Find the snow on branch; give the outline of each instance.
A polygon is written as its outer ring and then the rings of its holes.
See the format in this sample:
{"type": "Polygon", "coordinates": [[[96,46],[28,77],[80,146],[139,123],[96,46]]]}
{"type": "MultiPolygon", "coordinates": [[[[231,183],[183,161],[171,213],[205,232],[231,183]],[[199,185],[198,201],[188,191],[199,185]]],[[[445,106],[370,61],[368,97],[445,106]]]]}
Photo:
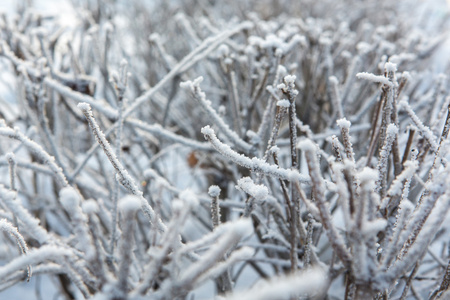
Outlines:
{"type": "Polygon", "coordinates": [[[142,191],[140,191],[133,178],[129,174],[122,164],[117,158],[111,146],[107,140],[104,134],[99,127],[93,115],[90,105],[86,103],[81,103],[77,105],[82,111],[88,121],[90,127],[97,141],[100,145],[113,166],[117,173],[117,180],[132,194],[138,196],[141,200],[142,209],[146,214],[149,217],[150,221],[158,226],[160,230],[165,231],[165,226],[144,197],[142,191]]]}
{"type": "Polygon", "coordinates": [[[381,83],[384,85],[389,86],[393,86],[393,84],[387,77],[379,75],[375,75],[371,73],[363,72],[359,73],[357,73],[356,76],[358,79],[362,79],[376,83],[381,83]]]}
{"type": "Polygon", "coordinates": [[[231,149],[231,147],[227,145],[222,143],[217,137],[213,129],[209,125],[204,127],[203,127],[201,132],[205,135],[205,137],[212,145],[217,151],[237,164],[245,167],[255,172],[259,172],[269,176],[273,176],[285,180],[292,181],[309,182],[308,176],[301,174],[296,170],[290,169],[283,169],[276,165],[272,165],[267,163],[263,160],[255,157],[254,158],[250,158],[242,154],[240,154],[231,149]]]}
{"type": "Polygon", "coordinates": [[[419,130],[424,138],[427,140],[430,145],[432,150],[435,151],[437,150],[439,146],[437,142],[438,140],[437,138],[430,129],[430,128],[424,125],[423,123],[414,112],[410,105],[408,104],[407,100],[401,100],[398,105],[399,109],[407,112],[414,124],[419,130]]]}
{"type": "Polygon", "coordinates": [[[240,149],[246,153],[249,153],[252,147],[252,146],[240,138],[236,132],[232,131],[229,127],[219,115],[212,107],[210,101],[206,99],[206,95],[202,91],[199,84],[203,81],[203,77],[200,77],[192,81],[183,82],[179,85],[184,89],[189,90],[193,98],[199,102],[201,108],[207,113],[209,117],[214,123],[228,139],[240,149]]]}
{"type": "Polygon", "coordinates": [[[266,199],[267,198],[269,194],[268,189],[267,187],[263,185],[256,185],[250,177],[244,177],[240,179],[239,178],[237,187],[241,190],[247,193],[256,199],[261,201],[266,199]]]}
{"type": "Polygon", "coordinates": [[[51,240],[52,239],[49,233],[40,225],[40,221],[30,214],[17,200],[17,192],[10,191],[4,187],[4,185],[0,184],[0,197],[1,201],[14,215],[19,220],[23,223],[28,233],[40,243],[43,244],[51,240]]]}
{"type": "Polygon", "coordinates": [[[47,164],[54,174],[59,184],[63,187],[68,185],[68,183],[61,167],[56,164],[54,157],[49,154],[37,143],[33,141],[26,136],[17,128],[11,128],[6,126],[5,122],[2,118],[0,121],[0,135],[15,139],[22,143],[34,154],[44,163],[47,164]]]}
{"type": "Polygon", "coordinates": [[[213,51],[228,38],[244,30],[248,30],[254,26],[250,21],[245,21],[228,30],[224,30],[215,36],[205,39],[199,46],[186,56],[176,65],[172,68],[170,72],[161,79],[156,85],[134,100],[131,106],[124,111],[124,119],[145,102],[149,100],[155,93],[176,76],[183,73],[199,61],[205,58],[210,53],[213,51]]]}
{"type": "Polygon", "coordinates": [[[270,300],[274,299],[287,300],[297,297],[307,295],[313,297],[319,297],[320,299],[322,289],[324,288],[327,283],[325,272],[319,268],[314,268],[293,275],[282,277],[276,277],[269,281],[262,281],[257,283],[254,287],[249,290],[233,294],[226,298],[226,300],[239,300],[243,299],[250,300],[270,300]]]}
{"type": "MultiPolygon", "coordinates": [[[[0,222],[0,230],[8,233],[15,238],[20,249],[22,254],[27,254],[29,250],[24,238],[23,237],[19,232],[16,227],[15,227],[5,219],[1,219],[0,222]]],[[[31,266],[27,265],[27,281],[30,281],[32,274],[31,266]]]]}
{"type": "Polygon", "coordinates": [[[151,125],[144,122],[136,119],[128,118],[124,123],[129,125],[142,130],[150,133],[158,137],[166,139],[170,141],[184,145],[191,148],[200,150],[204,151],[208,151],[212,150],[211,146],[205,142],[199,142],[176,134],[164,128],[159,124],[153,124],[151,125]]]}
{"type": "Polygon", "coordinates": [[[29,251],[27,255],[23,255],[13,260],[5,265],[0,267],[0,278],[5,278],[16,271],[24,268],[30,265],[35,265],[47,261],[51,261],[60,262],[66,257],[74,255],[73,251],[67,248],[58,246],[50,245],[46,245],[34,250],[29,251]]]}

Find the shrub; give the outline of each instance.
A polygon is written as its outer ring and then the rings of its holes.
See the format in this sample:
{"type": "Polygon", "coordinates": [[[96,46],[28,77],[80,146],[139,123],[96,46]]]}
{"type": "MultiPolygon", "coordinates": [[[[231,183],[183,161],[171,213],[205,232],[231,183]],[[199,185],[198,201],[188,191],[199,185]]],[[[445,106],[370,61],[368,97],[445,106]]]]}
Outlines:
{"type": "MultiPolygon", "coordinates": [[[[450,204],[449,151],[448,138],[450,111],[446,77],[433,70],[445,40],[445,35],[435,37],[415,27],[414,9],[405,2],[344,1],[248,1],[240,4],[229,1],[174,1],[102,3],[90,0],[75,4],[76,22],[66,28],[54,17],[23,9],[18,19],[2,16],[0,58],[4,74],[0,127],[1,145],[0,228],[9,235],[2,236],[1,290],[45,274],[56,279],[61,295],[68,299],[190,299],[203,296],[230,299],[443,299],[449,298],[449,235],[445,223],[450,204]]],[[[430,30],[444,32],[447,24],[443,21],[430,30]]]]}

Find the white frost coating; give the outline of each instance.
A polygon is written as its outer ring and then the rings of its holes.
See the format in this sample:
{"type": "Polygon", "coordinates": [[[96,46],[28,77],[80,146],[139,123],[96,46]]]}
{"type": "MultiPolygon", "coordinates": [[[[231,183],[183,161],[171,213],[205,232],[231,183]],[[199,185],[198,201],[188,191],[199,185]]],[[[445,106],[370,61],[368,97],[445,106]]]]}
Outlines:
{"type": "Polygon", "coordinates": [[[339,82],[337,78],[338,77],[332,76],[330,76],[329,79],[330,83],[337,85],[339,84],[339,82]]]}
{"type": "Polygon", "coordinates": [[[343,118],[336,121],[336,122],[338,126],[342,129],[342,128],[346,128],[349,129],[351,125],[351,122],[346,119],[347,118],[343,118]]]}
{"type": "Polygon", "coordinates": [[[276,145],[272,146],[269,150],[269,153],[272,154],[278,154],[280,150],[281,149],[277,146],[276,145]]]}
{"type": "Polygon", "coordinates": [[[187,89],[197,86],[198,88],[199,84],[205,79],[201,76],[198,76],[194,81],[185,81],[180,83],[180,87],[184,89],[187,89]]]}
{"type": "MultiPolygon", "coordinates": [[[[193,264],[183,270],[178,277],[175,284],[180,287],[185,286],[191,286],[197,281],[200,276],[215,266],[217,266],[217,261],[220,259],[243,238],[253,231],[253,225],[249,218],[248,218],[230,222],[232,223],[228,230],[209,248],[207,252],[203,255],[193,264]]],[[[166,280],[161,287],[161,295],[170,295],[170,291],[174,288],[174,281],[166,280]]],[[[217,229],[222,226],[218,226],[217,229]]]]}
{"type": "Polygon", "coordinates": [[[408,212],[409,212],[413,211],[415,207],[414,204],[409,201],[405,199],[405,200],[400,202],[399,208],[402,210],[404,210],[408,212]]]}
{"type": "Polygon", "coordinates": [[[261,143],[261,139],[259,135],[255,132],[251,130],[248,130],[246,133],[246,134],[250,141],[253,145],[257,145],[261,143]]]}
{"type": "Polygon", "coordinates": [[[206,99],[205,93],[201,90],[200,85],[203,79],[201,76],[193,81],[182,82],[179,86],[191,92],[193,98],[199,103],[201,107],[208,115],[208,116],[227,138],[236,146],[248,154],[253,146],[242,139],[240,137],[236,132],[230,129],[230,128],[212,106],[210,101],[206,99]]]}
{"type": "Polygon", "coordinates": [[[215,197],[214,198],[219,196],[221,191],[220,187],[216,185],[211,185],[208,190],[208,193],[211,197],[215,197]]]}
{"type": "Polygon", "coordinates": [[[308,139],[303,139],[297,143],[297,148],[302,150],[307,151],[315,152],[317,149],[317,147],[315,143],[308,139]]]}
{"type": "Polygon", "coordinates": [[[277,89],[283,90],[286,89],[286,85],[283,83],[281,83],[277,85],[277,89]]]}
{"type": "MultiPolygon", "coordinates": [[[[228,269],[234,264],[240,261],[248,260],[255,254],[255,250],[249,247],[245,246],[241,248],[232,252],[231,254],[225,261],[216,263],[216,265],[207,272],[200,277],[199,282],[213,278],[217,277],[228,269]]],[[[221,299],[216,297],[215,299],[217,300],[221,299]]]]}
{"type": "Polygon", "coordinates": [[[228,224],[227,229],[231,232],[235,233],[241,237],[245,237],[251,235],[253,232],[253,225],[252,221],[248,218],[246,219],[241,219],[234,221],[226,223],[224,224],[228,224]]]}
{"type": "Polygon", "coordinates": [[[285,99],[277,101],[277,104],[275,105],[282,107],[289,108],[290,104],[289,100],[285,99]]]}
{"type": "Polygon", "coordinates": [[[361,182],[361,184],[366,183],[372,182],[375,183],[375,182],[378,178],[378,171],[373,169],[369,167],[364,167],[364,169],[363,170],[359,172],[358,176],[361,182]]]}
{"type": "Polygon", "coordinates": [[[356,46],[356,48],[360,54],[362,54],[370,52],[372,49],[372,45],[366,42],[359,42],[356,46]]]}
{"type": "Polygon", "coordinates": [[[256,157],[250,158],[244,155],[238,153],[231,149],[229,145],[223,143],[219,140],[215,134],[213,129],[209,126],[204,126],[201,130],[205,137],[212,145],[216,150],[234,162],[251,170],[251,171],[264,173],[282,179],[292,181],[309,182],[309,176],[300,173],[296,170],[280,168],[279,166],[268,163],[262,159],[256,157]]]}
{"type": "Polygon", "coordinates": [[[280,57],[283,55],[283,50],[279,48],[278,47],[275,51],[275,56],[280,57]]]}
{"type": "Polygon", "coordinates": [[[206,126],[201,129],[201,133],[205,135],[215,135],[215,133],[213,129],[208,125],[206,126]]]}
{"type": "Polygon", "coordinates": [[[292,50],[296,44],[306,45],[306,37],[296,34],[288,41],[285,41],[285,36],[280,32],[279,36],[272,34],[268,34],[264,39],[260,37],[256,36],[251,36],[248,38],[249,44],[262,48],[267,49],[274,49],[280,53],[278,54],[285,54],[292,50]]]}
{"type": "Polygon", "coordinates": [[[385,64],[385,68],[386,72],[396,72],[397,70],[397,65],[394,63],[390,62],[386,62],[385,64]]]}
{"type": "Polygon", "coordinates": [[[96,214],[99,210],[99,207],[96,201],[92,199],[91,199],[84,201],[82,204],[82,209],[85,214],[88,215],[96,214]]]}
{"type": "Polygon", "coordinates": [[[277,73],[281,76],[282,76],[287,73],[287,71],[286,67],[282,66],[284,65],[279,65],[277,69],[277,73]]]}
{"type": "Polygon", "coordinates": [[[126,123],[150,133],[155,136],[159,138],[166,139],[195,149],[212,150],[209,144],[204,142],[202,143],[192,139],[187,138],[183,136],[176,134],[169,130],[164,128],[159,124],[149,124],[137,119],[129,118],[124,122],[126,123]]]}
{"type": "MultiPolygon", "coordinates": [[[[44,84],[48,87],[54,90],[63,96],[74,101],[81,103],[86,103],[90,105],[97,110],[109,118],[118,119],[118,112],[113,108],[103,99],[96,99],[86,94],[75,91],[56,80],[49,77],[48,75],[44,80],[44,84]]],[[[81,109],[86,105],[78,106],[81,109]]]]}
{"type": "Polygon", "coordinates": [[[384,231],[384,230],[388,224],[387,220],[383,219],[375,219],[377,220],[364,222],[362,230],[365,236],[368,238],[375,236],[379,232],[384,231]]]}
{"type": "Polygon", "coordinates": [[[172,201],[172,209],[174,213],[178,213],[181,212],[184,207],[184,202],[178,199],[172,201]]]}
{"type": "Polygon", "coordinates": [[[239,219],[235,221],[231,221],[221,224],[217,227],[213,231],[194,241],[186,243],[180,250],[183,253],[187,253],[196,249],[198,249],[216,241],[219,237],[229,232],[237,231],[241,233],[245,237],[253,233],[253,226],[251,220],[247,218],[245,219],[239,219]]]}
{"type": "MultiPolygon", "coordinates": [[[[404,163],[404,169],[392,182],[390,186],[387,194],[390,196],[401,195],[402,193],[403,185],[403,181],[407,179],[412,177],[416,172],[419,166],[418,161],[411,161],[409,160],[404,163]]],[[[382,203],[382,206],[384,209],[385,205],[384,207],[382,203]]]]}
{"type": "Polygon", "coordinates": [[[395,124],[391,123],[393,124],[389,124],[386,130],[386,134],[392,136],[394,136],[398,134],[398,128],[395,124]]]}
{"type": "Polygon", "coordinates": [[[228,56],[230,51],[228,46],[225,44],[223,44],[218,47],[217,52],[218,56],[222,57],[227,56],[228,56]]]}
{"type": "Polygon", "coordinates": [[[34,238],[39,241],[39,243],[43,244],[51,239],[51,237],[47,231],[40,225],[40,221],[33,216],[17,201],[16,202],[17,193],[9,190],[4,187],[4,185],[0,184],[0,198],[5,205],[18,219],[24,223],[24,227],[28,230],[30,235],[34,238]]]}
{"type": "Polygon", "coordinates": [[[422,136],[427,140],[431,147],[433,151],[436,151],[438,148],[437,138],[430,129],[429,127],[425,126],[422,122],[417,116],[411,107],[408,103],[407,100],[403,99],[398,104],[398,105],[399,110],[404,110],[407,112],[414,124],[419,130],[422,136]]]}
{"type": "Polygon", "coordinates": [[[330,46],[332,44],[332,40],[330,38],[322,36],[322,37],[319,38],[319,43],[324,46],[330,46]]]}
{"type": "Polygon", "coordinates": [[[78,193],[73,187],[69,186],[66,187],[62,189],[61,189],[59,194],[61,203],[65,209],[69,213],[74,211],[79,207],[80,201],[80,197],[78,193]]]}
{"type": "Polygon", "coordinates": [[[408,108],[409,104],[407,100],[405,99],[403,99],[399,101],[398,104],[398,108],[401,110],[406,110],[408,108]]]}
{"type": "Polygon", "coordinates": [[[381,83],[385,85],[391,86],[393,85],[389,80],[388,78],[383,76],[375,75],[371,73],[363,72],[359,73],[357,73],[356,76],[358,79],[362,79],[370,81],[377,83],[381,83]]]}
{"type": "Polygon", "coordinates": [[[153,33],[149,35],[149,41],[154,42],[159,41],[160,39],[160,35],[157,33],[153,33]]]}
{"type": "Polygon", "coordinates": [[[84,102],[80,103],[77,106],[79,109],[84,111],[85,109],[86,111],[91,109],[90,105],[88,103],[84,102]]]}
{"type": "Polygon", "coordinates": [[[406,80],[410,81],[412,78],[411,74],[409,72],[405,71],[402,73],[402,79],[404,78],[406,80]]]}
{"type": "Polygon", "coordinates": [[[15,237],[18,244],[21,249],[22,253],[27,253],[28,251],[28,247],[23,237],[19,232],[15,226],[14,226],[5,219],[1,219],[0,222],[0,230],[3,231],[7,232],[11,235],[15,237]]]}
{"type": "Polygon", "coordinates": [[[239,178],[237,188],[245,192],[253,197],[257,200],[261,200],[260,201],[264,200],[268,197],[269,193],[268,189],[267,187],[263,185],[256,185],[250,177],[244,177],[240,179],[239,178]]]}
{"type": "Polygon", "coordinates": [[[282,300],[286,300],[303,296],[306,294],[317,295],[318,291],[326,291],[326,285],[327,281],[325,273],[320,268],[314,268],[301,273],[284,277],[278,277],[268,282],[266,281],[261,281],[256,284],[249,290],[240,292],[236,292],[226,298],[226,300],[271,300],[275,299],[282,300]]]}
{"type": "Polygon", "coordinates": [[[67,179],[66,179],[62,169],[55,162],[55,158],[47,153],[40,145],[30,139],[25,135],[21,133],[18,127],[13,128],[7,127],[4,120],[0,118],[0,135],[5,136],[9,138],[15,139],[19,141],[32,152],[51,169],[51,171],[55,174],[59,184],[63,187],[68,185],[67,179]]]}
{"type": "Polygon", "coordinates": [[[5,156],[6,160],[9,161],[14,161],[15,159],[15,154],[12,152],[8,152],[5,156]]]}
{"type": "Polygon", "coordinates": [[[141,207],[141,200],[139,197],[132,195],[127,195],[120,200],[118,204],[120,210],[126,214],[129,214],[138,211],[141,207]]]}
{"type": "Polygon", "coordinates": [[[47,260],[56,261],[62,260],[64,257],[75,256],[74,252],[68,248],[65,248],[52,245],[45,245],[37,249],[31,250],[27,255],[23,255],[16,258],[4,266],[0,267],[0,278],[5,278],[11,274],[19,270],[24,268],[28,265],[36,265],[47,260]]]}
{"type": "Polygon", "coordinates": [[[197,197],[193,191],[189,189],[185,189],[187,190],[184,190],[180,193],[179,198],[183,200],[183,202],[189,206],[191,208],[197,205],[198,205],[198,201],[197,197]]]}
{"type": "Polygon", "coordinates": [[[289,84],[295,83],[296,77],[295,75],[288,75],[284,77],[284,81],[289,84]]]}

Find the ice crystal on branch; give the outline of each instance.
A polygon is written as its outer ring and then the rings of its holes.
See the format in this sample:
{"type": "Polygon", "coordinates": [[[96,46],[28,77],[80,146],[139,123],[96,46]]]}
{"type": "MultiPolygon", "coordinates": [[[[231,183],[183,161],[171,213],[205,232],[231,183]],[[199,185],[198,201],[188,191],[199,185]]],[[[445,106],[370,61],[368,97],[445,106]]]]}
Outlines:
{"type": "Polygon", "coordinates": [[[6,13],[0,19],[0,169],[0,228],[6,233],[1,237],[0,298],[21,298],[35,283],[19,284],[32,276],[41,282],[35,299],[180,299],[446,299],[449,285],[448,242],[450,111],[447,81],[448,59],[446,38],[450,25],[443,12],[433,13],[431,1],[306,1],[201,1],[201,10],[195,1],[106,1],[73,1],[65,16],[63,0],[42,11],[21,5],[16,16],[6,13]],[[55,296],[41,293],[55,290],[55,296]]]}

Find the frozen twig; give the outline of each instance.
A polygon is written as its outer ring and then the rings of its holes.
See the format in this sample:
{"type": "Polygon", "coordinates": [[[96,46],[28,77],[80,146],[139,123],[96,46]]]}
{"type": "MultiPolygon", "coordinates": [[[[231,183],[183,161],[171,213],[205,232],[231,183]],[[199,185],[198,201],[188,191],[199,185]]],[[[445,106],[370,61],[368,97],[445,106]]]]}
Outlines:
{"type": "Polygon", "coordinates": [[[216,136],[213,129],[209,126],[207,126],[202,128],[202,132],[207,140],[209,140],[213,147],[222,154],[234,162],[249,169],[250,170],[256,172],[260,172],[266,175],[273,176],[285,180],[292,181],[309,182],[309,178],[295,170],[290,170],[281,168],[275,165],[272,165],[267,163],[261,159],[254,157],[255,158],[250,158],[234,151],[227,145],[222,143],[216,136]]]}
{"type": "Polygon", "coordinates": [[[229,127],[218,114],[211,106],[211,101],[207,100],[204,92],[200,88],[200,84],[204,78],[200,77],[193,81],[189,81],[181,83],[181,87],[185,89],[189,90],[193,97],[199,102],[201,108],[207,113],[209,117],[218,127],[225,136],[234,144],[241,150],[246,153],[250,153],[252,146],[246,142],[242,140],[236,132],[232,131],[229,127]]]}
{"type": "Polygon", "coordinates": [[[157,225],[160,230],[165,231],[165,226],[161,220],[156,214],[153,209],[148,203],[146,199],[144,198],[142,193],[137,186],[133,178],[129,174],[118,160],[104,134],[99,127],[95,119],[94,118],[89,104],[85,103],[78,104],[78,106],[82,111],[88,121],[90,127],[97,141],[100,145],[113,166],[117,173],[117,180],[132,194],[138,196],[141,200],[142,209],[146,214],[151,222],[157,225]]]}
{"type": "Polygon", "coordinates": [[[308,140],[303,140],[298,143],[299,148],[305,151],[305,156],[306,156],[312,184],[314,187],[313,191],[315,200],[317,201],[317,205],[320,213],[321,220],[326,231],[329,240],[334,250],[345,266],[349,266],[351,264],[352,258],[348,250],[342,237],[338,232],[333,224],[332,224],[330,212],[325,202],[325,187],[323,178],[320,174],[316,152],[316,145],[312,142],[308,140]]]}

